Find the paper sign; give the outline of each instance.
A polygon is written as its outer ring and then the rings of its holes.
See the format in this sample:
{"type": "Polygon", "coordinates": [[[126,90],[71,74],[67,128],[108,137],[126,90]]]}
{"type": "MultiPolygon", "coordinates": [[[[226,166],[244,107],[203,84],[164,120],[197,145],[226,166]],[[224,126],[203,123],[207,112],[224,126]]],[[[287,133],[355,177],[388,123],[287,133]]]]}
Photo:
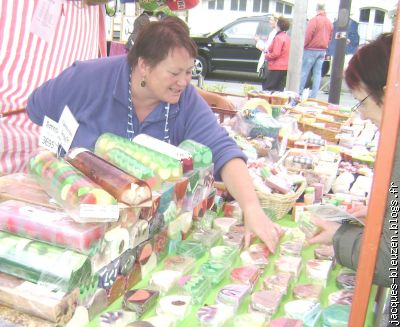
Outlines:
{"type": "Polygon", "coordinates": [[[73,139],[79,126],[79,124],[74,117],[70,110],[68,106],[65,106],[58,123],[59,127],[59,135],[60,143],[63,148],[66,152],[68,151],[71,145],[73,139]]]}
{"type": "Polygon", "coordinates": [[[30,28],[30,32],[37,35],[38,37],[42,38],[45,42],[50,43],[53,39],[56,28],[61,15],[62,3],[63,0],[42,0],[35,3],[37,3],[35,11],[33,15],[31,24],[30,28]]]}
{"type": "Polygon", "coordinates": [[[59,136],[58,138],[59,127],[58,123],[46,116],[45,116],[40,134],[39,141],[39,146],[44,148],[52,152],[53,153],[57,154],[58,149],[59,145],[59,136]]]}

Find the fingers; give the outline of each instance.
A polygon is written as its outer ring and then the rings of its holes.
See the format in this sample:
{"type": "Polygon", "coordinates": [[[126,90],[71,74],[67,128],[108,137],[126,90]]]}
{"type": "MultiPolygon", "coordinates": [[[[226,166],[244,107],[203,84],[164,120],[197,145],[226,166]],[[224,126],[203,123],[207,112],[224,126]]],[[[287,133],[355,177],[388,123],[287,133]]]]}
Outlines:
{"type": "Polygon", "coordinates": [[[267,231],[265,230],[259,233],[258,232],[258,236],[268,248],[272,253],[275,253],[276,246],[278,242],[279,239],[279,235],[277,231],[273,228],[267,231]]]}
{"type": "Polygon", "coordinates": [[[245,233],[245,248],[248,248],[250,245],[251,236],[251,232],[246,228],[245,233]]]}

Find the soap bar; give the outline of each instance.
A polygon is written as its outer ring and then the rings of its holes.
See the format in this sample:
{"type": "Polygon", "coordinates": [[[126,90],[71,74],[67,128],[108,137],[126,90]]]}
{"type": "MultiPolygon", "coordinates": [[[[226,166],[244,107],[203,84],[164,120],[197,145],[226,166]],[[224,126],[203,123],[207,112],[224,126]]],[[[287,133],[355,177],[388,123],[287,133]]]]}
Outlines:
{"type": "Polygon", "coordinates": [[[221,237],[221,232],[215,229],[197,229],[193,231],[192,236],[193,240],[201,242],[206,248],[209,248],[213,246],[218,242],[221,237]]]}
{"type": "Polygon", "coordinates": [[[276,311],[280,303],[282,297],[281,293],[275,291],[264,290],[258,291],[253,293],[251,297],[251,303],[250,305],[253,310],[265,313],[267,317],[271,317],[276,311]]]}
{"type": "MultiPolygon", "coordinates": [[[[123,151],[146,166],[150,167],[155,173],[161,181],[172,180],[181,178],[183,174],[183,170],[181,161],[172,158],[159,152],[143,146],[135,142],[131,142],[130,140],[111,133],[104,133],[97,139],[95,147],[95,153],[104,154],[111,150],[116,148],[123,151]]],[[[164,141],[163,146],[167,145],[164,141]]]]}
{"type": "Polygon", "coordinates": [[[227,233],[233,225],[237,224],[238,222],[235,218],[223,217],[219,217],[221,218],[216,218],[214,221],[213,227],[216,229],[220,230],[223,233],[227,233]]]}
{"type": "Polygon", "coordinates": [[[232,246],[237,247],[241,251],[244,246],[244,234],[242,233],[233,232],[229,232],[223,235],[223,244],[228,246],[232,246]]]}
{"type": "Polygon", "coordinates": [[[279,317],[281,318],[274,319],[270,321],[269,326],[270,327],[301,327],[303,326],[303,322],[301,320],[293,319],[283,317],[279,317]]]}
{"type": "Polygon", "coordinates": [[[273,290],[277,291],[283,295],[287,294],[287,291],[289,287],[289,284],[292,278],[292,276],[290,272],[277,272],[276,274],[265,277],[263,284],[264,289],[269,290],[273,290]]]}
{"type": "Polygon", "coordinates": [[[239,306],[243,300],[246,295],[250,293],[250,285],[240,284],[228,284],[221,288],[216,297],[216,302],[219,303],[231,306],[236,310],[239,306]]]}
{"type": "Polygon", "coordinates": [[[105,313],[100,316],[100,327],[122,327],[135,320],[136,320],[136,314],[133,312],[126,311],[122,310],[117,310],[119,311],[110,311],[105,313]]]}
{"type": "Polygon", "coordinates": [[[191,300],[191,296],[181,295],[170,295],[161,298],[156,309],[157,314],[166,314],[172,316],[178,320],[182,320],[187,314],[190,307],[191,300]]]}
{"type": "Polygon", "coordinates": [[[302,260],[301,257],[287,256],[281,256],[274,262],[275,266],[275,269],[279,272],[287,272],[291,273],[293,277],[297,278],[298,275],[300,270],[302,260]]]}
{"type": "Polygon", "coordinates": [[[296,299],[304,299],[313,301],[318,302],[319,300],[320,295],[322,291],[322,286],[320,285],[308,284],[297,284],[293,289],[293,294],[296,299]]]}
{"type": "Polygon", "coordinates": [[[331,305],[330,305],[324,309],[322,314],[323,318],[323,325],[327,327],[347,327],[348,325],[348,319],[349,321],[351,307],[349,305],[333,304],[331,305]]]}
{"type": "Polygon", "coordinates": [[[303,243],[300,241],[297,240],[293,241],[288,241],[281,243],[280,247],[280,251],[281,255],[296,256],[301,256],[301,252],[303,247],[303,243]]]}
{"type": "Polygon", "coordinates": [[[199,308],[197,312],[197,316],[201,326],[214,327],[218,327],[225,326],[233,316],[234,314],[233,308],[225,305],[217,304],[205,306],[199,308]]]}
{"type": "Polygon", "coordinates": [[[351,290],[355,288],[356,274],[356,272],[348,269],[342,269],[339,273],[336,278],[336,284],[339,288],[343,289],[347,289],[351,290]]]}
{"type": "Polygon", "coordinates": [[[101,186],[105,190],[112,195],[119,201],[131,205],[137,205],[151,199],[151,189],[147,183],[132,176],[98,156],[86,149],[82,148],[73,148],[67,152],[65,157],[66,161],[76,168],[89,178],[95,183],[101,186]]]}
{"type": "Polygon", "coordinates": [[[354,291],[352,290],[340,290],[329,294],[328,299],[329,304],[336,304],[347,305],[351,305],[354,293],[354,291]]]}
{"type": "Polygon", "coordinates": [[[179,285],[178,292],[191,296],[193,304],[202,304],[204,300],[209,293],[211,289],[211,283],[208,277],[201,274],[195,273],[197,274],[188,275],[181,277],[177,284],[179,285]]]}
{"type": "Polygon", "coordinates": [[[196,259],[198,259],[203,256],[205,252],[205,248],[201,242],[193,240],[182,240],[177,243],[176,248],[176,253],[179,255],[183,255],[192,257],[196,259]]]}
{"type": "Polygon", "coordinates": [[[195,169],[208,167],[212,162],[212,153],[210,148],[202,144],[192,140],[186,139],[188,140],[185,140],[179,144],[179,148],[180,148],[190,153],[193,159],[193,168],[195,169]]]}
{"type": "Polygon", "coordinates": [[[137,316],[140,317],[155,304],[157,299],[159,295],[159,292],[155,290],[145,289],[134,289],[136,290],[131,290],[125,293],[123,301],[124,309],[136,312],[137,316]]]}
{"type": "Polygon", "coordinates": [[[216,261],[220,261],[225,262],[225,264],[229,263],[231,266],[236,259],[238,253],[238,249],[239,248],[222,245],[218,246],[215,246],[210,249],[210,260],[216,261]]]}
{"type": "Polygon", "coordinates": [[[326,285],[326,282],[330,271],[332,266],[332,261],[327,260],[311,259],[306,262],[306,273],[308,278],[323,285],[326,285]]]}
{"type": "Polygon", "coordinates": [[[183,274],[187,274],[194,269],[194,268],[196,261],[193,257],[185,256],[181,255],[177,255],[175,256],[171,256],[165,259],[164,264],[164,268],[170,270],[175,270],[180,272],[183,274]]]}
{"type": "Polygon", "coordinates": [[[93,254],[100,249],[101,242],[105,232],[105,225],[97,223],[80,224],[76,222],[63,211],[62,211],[14,200],[11,200],[0,203],[0,229],[20,236],[34,239],[67,248],[86,254],[93,254]]]}
{"type": "Polygon", "coordinates": [[[214,285],[219,284],[226,275],[229,268],[230,267],[221,261],[215,261],[211,260],[206,262],[200,267],[200,269],[201,273],[210,279],[213,286],[214,285]]]}
{"type": "Polygon", "coordinates": [[[250,285],[252,289],[257,282],[257,281],[261,273],[261,271],[258,267],[249,265],[247,266],[237,267],[232,270],[230,275],[233,282],[242,283],[250,285]]]}
{"type": "Polygon", "coordinates": [[[316,259],[325,260],[333,260],[334,258],[334,249],[332,245],[328,245],[320,244],[314,251],[314,256],[316,259]]]}
{"type": "Polygon", "coordinates": [[[160,270],[162,271],[153,272],[149,283],[151,287],[157,290],[161,293],[164,294],[168,292],[177,282],[182,276],[182,272],[171,270],[160,270]]]}
{"type": "Polygon", "coordinates": [[[270,251],[268,249],[264,244],[259,243],[257,244],[252,244],[248,249],[248,250],[243,251],[240,255],[241,260],[243,265],[253,265],[257,266],[261,268],[265,267],[268,264],[269,260],[270,251]]]}

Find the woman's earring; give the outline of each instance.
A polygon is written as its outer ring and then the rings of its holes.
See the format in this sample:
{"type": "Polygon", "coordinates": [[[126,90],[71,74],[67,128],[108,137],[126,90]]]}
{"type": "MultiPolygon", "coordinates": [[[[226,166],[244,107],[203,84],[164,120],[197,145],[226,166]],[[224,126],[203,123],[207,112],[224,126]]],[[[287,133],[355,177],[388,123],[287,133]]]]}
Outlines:
{"type": "Polygon", "coordinates": [[[143,77],[140,83],[140,86],[144,88],[146,86],[146,82],[145,81],[143,77]]]}

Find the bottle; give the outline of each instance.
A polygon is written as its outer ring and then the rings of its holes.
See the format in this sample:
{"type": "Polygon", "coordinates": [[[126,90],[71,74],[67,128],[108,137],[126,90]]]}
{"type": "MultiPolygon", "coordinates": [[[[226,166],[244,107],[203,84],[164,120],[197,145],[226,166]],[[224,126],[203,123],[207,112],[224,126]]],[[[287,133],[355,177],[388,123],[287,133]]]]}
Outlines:
{"type": "Polygon", "coordinates": [[[314,204],[315,198],[315,188],[313,187],[307,187],[304,192],[304,204],[306,205],[310,205],[314,204]]]}

